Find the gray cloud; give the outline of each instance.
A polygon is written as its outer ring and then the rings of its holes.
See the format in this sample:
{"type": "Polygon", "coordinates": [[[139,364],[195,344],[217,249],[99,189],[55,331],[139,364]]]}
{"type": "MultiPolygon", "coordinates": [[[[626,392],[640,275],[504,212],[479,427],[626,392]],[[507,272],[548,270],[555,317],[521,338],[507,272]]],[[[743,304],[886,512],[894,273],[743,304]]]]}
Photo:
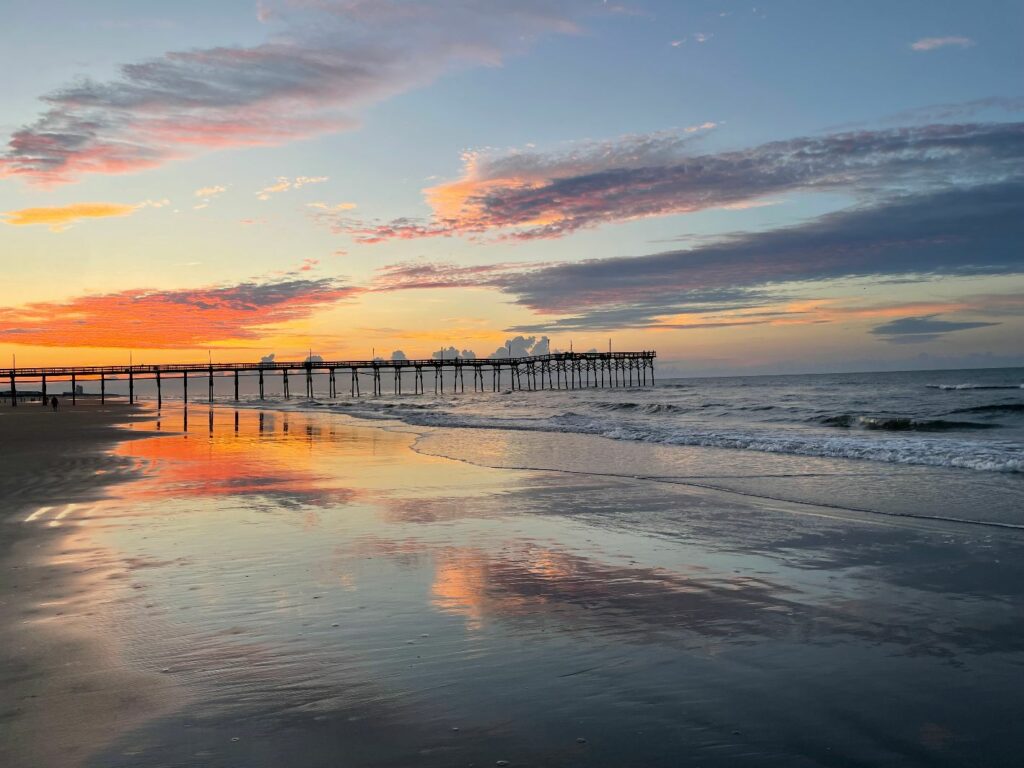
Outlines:
{"type": "MultiPolygon", "coordinates": [[[[792,284],[851,278],[873,278],[881,282],[923,281],[935,277],[1024,273],[1024,254],[1019,245],[1024,235],[1024,180],[962,188],[941,188],[927,193],[886,198],[872,206],[857,206],[778,230],[737,234],[690,248],[636,257],[621,257],[552,264],[503,263],[485,266],[460,267],[444,263],[400,263],[380,269],[372,291],[488,286],[512,296],[514,301],[546,317],[507,329],[516,334],[661,326],[657,318],[676,313],[710,314],[762,307],[792,298],[792,284]]],[[[1020,306],[1005,299],[991,306],[993,312],[1016,313],[1020,306]]]]}
{"type": "Polygon", "coordinates": [[[361,242],[495,232],[512,239],[550,238],[615,221],[692,212],[711,208],[749,205],[768,196],[797,191],[842,191],[866,200],[898,193],[919,192],[955,181],[959,185],[990,183],[1016,177],[1024,163],[1024,123],[986,123],[957,125],[939,124],[871,131],[863,130],[772,142],[744,150],[701,154],[692,151],[696,135],[664,133],[586,144],[564,153],[518,151],[500,155],[470,154],[464,177],[426,192],[436,217],[424,222],[406,218],[384,223],[360,223],[346,217],[319,217],[339,232],[346,232],[361,242]]]}
{"type": "Polygon", "coordinates": [[[738,234],[713,244],[643,256],[588,260],[497,276],[492,284],[515,297],[516,302],[542,314],[564,317],[529,326],[531,331],[573,328],[599,329],[650,324],[660,315],[685,312],[707,312],[759,306],[785,298],[782,284],[833,280],[838,278],[1010,274],[1024,272],[1024,253],[1019,245],[1024,237],[1024,182],[1007,182],[966,189],[950,189],[886,200],[871,207],[858,207],[833,213],[800,225],[764,232],[738,234]]]}
{"type": "Polygon", "coordinates": [[[949,333],[977,328],[999,325],[993,322],[961,322],[936,319],[938,315],[932,315],[899,318],[880,325],[872,329],[871,333],[877,335],[885,337],[890,343],[922,343],[936,340],[949,333]]]}

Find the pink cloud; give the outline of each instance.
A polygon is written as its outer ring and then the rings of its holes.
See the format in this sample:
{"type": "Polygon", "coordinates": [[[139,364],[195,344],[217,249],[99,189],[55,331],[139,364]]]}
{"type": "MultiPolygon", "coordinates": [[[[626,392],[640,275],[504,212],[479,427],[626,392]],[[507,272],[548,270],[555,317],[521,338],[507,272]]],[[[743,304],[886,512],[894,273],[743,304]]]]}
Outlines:
{"type": "Polygon", "coordinates": [[[486,0],[441,0],[417,6],[397,0],[281,2],[261,4],[256,12],[272,33],[266,43],[250,47],[223,47],[168,53],[158,58],[122,66],[118,78],[104,82],[84,78],[43,97],[47,108],[36,121],[14,132],[0,161],[0,176],[19,176],[38,183],[63,183],[88,175],[137,172],[202,152],[232,147],[273,145],[352,128],[357,123],[353,115],[366,105],[428,83],[455,66],[494,65],[541,35],[574,33],[577,19],[594,8],[584,0],[560,0],[495,4],[486,0]]]}

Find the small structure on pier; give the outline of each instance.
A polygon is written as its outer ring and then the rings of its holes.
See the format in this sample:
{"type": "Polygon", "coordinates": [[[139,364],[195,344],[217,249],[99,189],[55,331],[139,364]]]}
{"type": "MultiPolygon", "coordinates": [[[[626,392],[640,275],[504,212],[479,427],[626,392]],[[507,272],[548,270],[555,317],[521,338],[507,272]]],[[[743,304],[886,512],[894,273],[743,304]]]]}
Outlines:
{"type": "Polygon", "coordinates": [[[101,402],[105,402],[108,377],[127,378],[129,403],[136,401],[135,387],[138,380],[155,381],[157,404],[162,404],[164,382],[181,378],[183,399],[188,401],[188,384],[191,379],[207,380],[207,401],[213,402],[215,378],[232,378],[234,399],[239,400],[239,376],[252,376],[258,378],[258,397],[264,400],[267,380],[280,375],[282,395],[291,398],[290,373],[304,380],[306,398],[314,398],[314,374],[327,375],[328,397],[339,397],[338,381],[348,379],[349,394],[356,398],[363,394],[363,380],[368,380],[373,396],[382,395],[386,378],[391,378],[392,394],[424,394],[431,376],[435,393],[444,394],[446,375],[450,381],[449,392],[465,392],[467,373],[476,392],[512,390],[571,389],[594,387],[623,387],[650,386],[654,384],[654,351],[636,352],[573,352],[511,358],[466,358],[340,361],[308,360],[297,362],[220,363],[28,368],[12,368],[0,373],[10,384],[8,396],[15,406],[21,398],[17,385],[18,380],[40,381],[39,393],[45,402],[47,395],[47,380],[70,380],[72,405],[82,389],[78,382],[85,380],[98,381],[101,402]],[[404,391],[405,379],[412,378],[412,392],[404,391]]]}

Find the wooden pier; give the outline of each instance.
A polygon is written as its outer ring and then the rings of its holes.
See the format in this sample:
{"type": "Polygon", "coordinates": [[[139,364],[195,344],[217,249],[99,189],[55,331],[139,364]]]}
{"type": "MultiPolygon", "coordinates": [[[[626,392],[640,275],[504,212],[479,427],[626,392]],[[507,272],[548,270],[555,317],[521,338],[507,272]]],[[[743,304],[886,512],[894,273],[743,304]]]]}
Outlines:
{"type": "Polygon", "coordinates": [[[362,396],[361,378],[368,383],[374,396],[382,396],[385,379],[391,379],[392,394],[423,394],[432,375],[435,394],[445,393],[445,375],[450,379],[450,392],[464,392],[467,372],[471,378],[473,391],[503,391],[506,381],[510,390],[567,389],[650,386],[654,384],[654,351],[563,353],[512,358],[463,358],[400,360],[322,361],[92,366],[0,369],[2,380],[9,381],[10,391],[0,393],[0,398],[10,398],[12,405],[18,406],[18,380],[39,381],[43,405],[47,403],[47,381],[70,381],[72,405],[78,400],[77,385],[86,381],[99,382],[101,403],[106,400],[108,380],[127,378],[129,403],[136,400],[136,381],[155,381],[157,404],[162,405],[165,382],[180,378],[183,398],[187,403],[189,381],[206,381],[208,402],[213,402],[215,379],[233,379],[234,400],[239,400],[239,381],[241,376],[258,378],[258,396],[263,400],[269,379],[280,377],[282,397],[291,398],[290,375],[299,377],[305,385],[305,398],[314,399],[314,374],[327,375],[328,398],[339,397],[339,380],[348,382],[350,397],[362,396]],[[412,377],[412,392],[403,392],[403,380],[412,377]]]}

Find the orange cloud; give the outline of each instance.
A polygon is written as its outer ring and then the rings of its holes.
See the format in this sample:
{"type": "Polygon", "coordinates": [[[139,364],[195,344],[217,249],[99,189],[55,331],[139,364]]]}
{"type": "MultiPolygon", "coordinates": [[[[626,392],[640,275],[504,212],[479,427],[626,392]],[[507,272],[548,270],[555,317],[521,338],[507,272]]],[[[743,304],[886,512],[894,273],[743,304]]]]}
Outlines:
{"type": "Polygon", "coordinates": [[[112,203],[76,203],[64,206],[28,208],[2,213],[5,223],[16,226],[45,225],[55,232],[61,231],[81,219],[121,217],[130,215],[143,206],[112,203]]]}
{"type": "Polygon", "coordinates": [[[359,294],[362,289],[343,285],[332,279],[303,279],[290,274],[274,282],[247,282],[233,285],[164,291],[138,289],[106,294],[81,296],[64,302],[38,302],[15,307],[0,307],[0,338],[10,343],[44,346],[155,349],[185,349],[229,341],[262,339],[276,330],[284,323],[308,317],[316,310],[359,294]]]}

